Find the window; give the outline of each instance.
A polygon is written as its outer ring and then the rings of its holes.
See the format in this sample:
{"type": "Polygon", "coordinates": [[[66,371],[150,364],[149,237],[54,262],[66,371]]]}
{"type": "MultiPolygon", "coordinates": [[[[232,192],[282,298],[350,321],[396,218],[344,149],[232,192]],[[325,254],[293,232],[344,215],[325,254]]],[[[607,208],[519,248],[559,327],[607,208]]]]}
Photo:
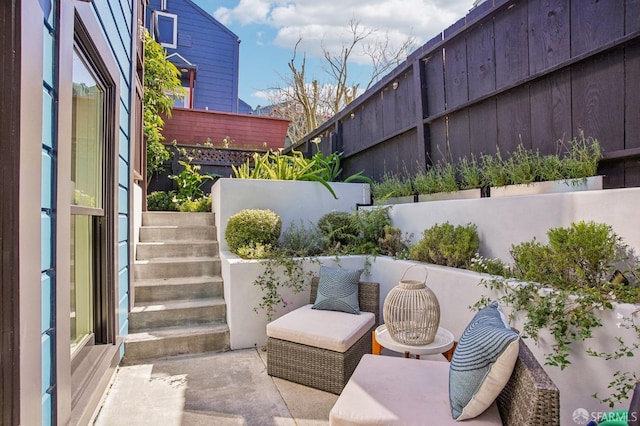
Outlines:
{"type": "Polygon", "coordinates": [[[183,86],[184,94],[181,95],[173,96],[173,105],[174,107],[185,108],[190,108],[191,91],[189,86],[183,86]]]}
{"type": "Polygon", "coordinates": [[[86,345],[94,344],[95,334],[95,298],[101,284],[101,268],[100,247],[101,223],[105,213],[103,200],[105,105],[105,91],[78,50],[73,51],[72,121],[72,146],[71,177],[73,188],[71,227],[71,349],[72,355],[86,345]]]}
{"type": "Polygon", "coordinates": [[[176,49],[177,47],[177,15],[165,12],[158,11],[154,11],[152,17],[152,32],[154,39],[164,47],[176,49]]]}

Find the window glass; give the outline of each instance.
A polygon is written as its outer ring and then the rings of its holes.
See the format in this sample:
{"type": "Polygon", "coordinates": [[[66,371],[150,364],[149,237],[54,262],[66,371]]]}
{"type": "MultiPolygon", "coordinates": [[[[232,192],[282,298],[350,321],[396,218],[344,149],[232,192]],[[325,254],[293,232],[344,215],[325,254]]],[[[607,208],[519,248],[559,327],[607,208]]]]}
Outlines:
{"type": "Polygon", "coordinates": [[[71,291],[71,312],[70,316],[71,328],[71,353],[74,354],[93,334],[94,324],[93,320],[94,316],[93,310],[95,271],[95,259],[93,247],[94,241],[94,216],[82,215],[71,215],[71,222],[71,291]]]}
{"type": "Polygon", "coordinates": [[[176,48],[177,46],[177,15],[163,12],[156,11],[154,14],[154,30],[156,41],[165,47],[176,48]]]}
{"type": "Polygon", "coordinates": [[[86,207],[103,208],[103,156],[104,110],[104,91],[99,85],[78,53],[74,50],[73,63],[73,76],[72,151],[71,178],[73,186],[72,204],[86,207]]]}

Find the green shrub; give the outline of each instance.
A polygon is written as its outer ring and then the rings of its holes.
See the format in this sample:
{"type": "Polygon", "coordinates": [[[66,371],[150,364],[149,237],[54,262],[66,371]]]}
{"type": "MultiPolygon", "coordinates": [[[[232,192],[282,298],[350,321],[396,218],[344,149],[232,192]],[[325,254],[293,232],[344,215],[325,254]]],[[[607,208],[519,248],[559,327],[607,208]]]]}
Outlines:
{"type": "Polygon", "coordinates": [[[332,212],[324,215],[320,218],[317,225],[322,234],[326,236],[333,247],[347,245],[355,241],[359,235],[359,230],[358,223],[354,215],[346,212],[332,212]]]}
{"type": "MultiPolygon", "coordinates": [[[[517,286],[510,280],[495,278],[482,283],[493,292],[490,298],[483,296],[481,303],[486,305],[487,301],[495,299],[495,293],[500,294],[499,299],[501,303],[512,308],[512,319],[521,314],[527,315],[522,324],[522,334],[539,342],[541,330],[546,329],[552,339],[544,338],[552,347],[545,355],[547,365],[557,366],[563,369],[571,363],[569,357],[573,343],[591,338],[593,330],[602,325],[600,311],[612,308],[612,300],[624,303],[638,303],[640,299],[640,288],[637,283],[638,259],[607,224],[592,222],[577,222],[566,228],[552,228],[547,233],[549,243],[545,245],[535,240],[512,246],[511,252],[514,262],[510,275],[523,283],[517,286]],[[622,273],[617,268],[622,262],[628,267],[622,273]]],[[[610,388],[624,388],[625,382],[615,380],[610,384],[610,388]]]]}
{"type": "Polygon", "coordinates": [[[270,258],[274,255],[274,251],[273,247],[269,244],[255,243],[251,243],[244,246],[238,247],[237,254],[241,257],[245,259],[266,259],[270,258]]]}
{"type": "Polygon", "coordinates": [[[231,216],[228,221],[225,233],[225,238],[230,249],[234,253],[239,254],[239,249],[242,247],[254,248],[260,245],[276,247],[281,231],[281,219],[276,213],[270,210],[252,209],[245,209],[231,216]]]}
{"type": "Polygon", "coordinates": [[[402,231],[398,228],[388,225],[383,228],[383,233],[382,237],[378,239],[378,244],[381,254],[404,259],[408,258],[410,237],[402,235],[402,231]]]}
{"type": "Polygon", "coordinates": [[[460,189],[464,190],[480,188],[484,187],[486,183],[483,171],[475,157],[473,154],[470,160],[465,157],[460,160],[457,166],[460,177],[460,189]]]}
{"type": "Polygon", "coordinates": [[[567,150],[561,160],[562,172],[565,179],[583,179],[588,177],[597,175],[597,169],[598,163],[602,157],[602,151],[597,139],[591,138],[585,138],[582,133],[579,138],[575,138],[567,143],[567,150]]]}
{"type": "Polygon", "coordinates": [[[385,227],[392,225],[388,214],[390,207],[382,207],[384,208],[362,209],[357,211],[355,215],[359,231],[358,235],[363,240],[362,242],[377,247],[379,239],[383,237],[385,227]]]}
{"type": "Polygon", "coordinates": [[[416,191],[420,194],[429,194],[443,192],[454,192],[459,189],[456,178],[456,168],[452,165],[448,163],[445,164],[439,163],[432,166],[425,172],[418,173],[414,176],[413,185],[416,191]]]}
{"type": "Polygon", "coordinates": [[[565,179],[565,174],[563,171],[562,161],[559,156],[555,155],[547,155],[542,158],[540,168],[539,177],[541,182],[548,181],[552,181],[565,179]]]}
{"type": "Polygon", "coordinates": [[[180,203],[179,207],[179,211],[184,212],[212,212],[212,200],[210,194],[194,200],[187,199],[180,203]]]}
{"type": "Polygon", "coordinates": [[[176,202],[174,202],[175,195],[175,191],[163,192],[165,191],[154,191],[147,195],[147,209],[150,211],[178,211],[179,207],[176,202]]]}
{"type": "Polygon", "coordinates": [[[469,269],[476,272],[483,273],[505,277],[509,276],[509,269],[500,258],[486,258],[476,253],[472,259],[469,265],[469,269]]]}
{"type": "Polygon", "coordinates": [[[441,265],[460,268],[464,268],[468,267],[479,246],[479,239],[476,225],[472,224],[454,226],[447,222],[443,224],[437,224],[430,228],[423,231],[423,237],[418,243],[411,247],[410,254],[411,259],[441,265]]]}
{"type": "Polygon", "coordinates": [[[535,151],[525,149],[523,145],[519,144],[509,159],[504,161],[503,163],[507,177],[507,184],[530,184],[539,180],[541,166],[542,160],[537,150],[535,151]]]}
{"type": "Polygon", "coordinates": [[[303,257],[319,255],[326,249],[327,243],[327,239],[320,231],[317,226],[311,223],[309,227],[305,227],[304,223],[301,219],[299,226],[292,222],[287,230],[283,232],[282,250],[288,255],[296,257],[303,257]]]}
{"type": "Polygon", "coordinates": [[[500,187],[509,184],[509,179],[505,165],[505,163],[499,151],[495,156],[485,154],[481,155],[481,165],[486,182],[489,186],[500,187]]]}
{"type": "MultiPolygon", "coordinates": [[[[179,201],[194,200],[205,196],[202,187],[206,182],[206,181],[214,179],[214,176],[199,173],[201,166],[192,164],[192,157],[187,156],[187,161],[180,160],[179,163],[183,168],[178,175],[169,175],[168,178],[175,181],[178,188],[176,197],[179,201]]],[[[186,151],[182,150],[183,155],[186,155],[186,151]]]]}
{"type": "Polygon", "coordinates": [[[385,174],[380,182],[376,182],[371,185],[371,190],[374,201],[379,204],[383,203],[387,199],[393,197],[399,197],[413,195],[414,191],[412,185],[411,179],[393,174],[385,174]]]}
{"type": "Polygon", "coordinates": [[[547,233],[549,240],[548,245],[543,245],[536,241],[522,243],[512,247],[511,254],[514,260],[513,273],[515,277],[523,280],[546,284],[558,289],[593,289],[606,293],[610,291],[608,281],[616,269],[614,265],[619,260],[621,242],[620,238],[615,234],[610,226],[600,223],[582,221],[571,225],[567,228],[552,228],[547,233]]]}

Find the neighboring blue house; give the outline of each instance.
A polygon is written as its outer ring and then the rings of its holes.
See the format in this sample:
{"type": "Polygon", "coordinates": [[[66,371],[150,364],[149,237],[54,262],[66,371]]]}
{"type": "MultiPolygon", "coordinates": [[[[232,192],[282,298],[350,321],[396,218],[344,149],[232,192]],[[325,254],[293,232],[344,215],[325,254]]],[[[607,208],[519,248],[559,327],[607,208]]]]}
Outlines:
{"type": "Polygon", "coordinates": [[[212,16],[190,0],[150,0],[147,12],[147,25],[151,34],[167,51],[167,56],[182,72],[182,83],[187,92],[186,97],[174,106],[196,109],[236,113],[251,113],[251,108],[238,98],[239,38],[212,16]]]}
{"type": "Polygon", "coordinates": [[[123,338],[128,332],[129,291],[134,197],[134,176],[140,175],[142,141],[140,127],[142,62],[137,23],[144,18],[145,0],[21,0],[0,2],[0,24],[4,30],[0,42],[0,87],[0,146],[3,189],[0,193],[0,248],[1,252],[0,321],[0,424],[18,425],[88,424],[123,354],[123,338]]]}

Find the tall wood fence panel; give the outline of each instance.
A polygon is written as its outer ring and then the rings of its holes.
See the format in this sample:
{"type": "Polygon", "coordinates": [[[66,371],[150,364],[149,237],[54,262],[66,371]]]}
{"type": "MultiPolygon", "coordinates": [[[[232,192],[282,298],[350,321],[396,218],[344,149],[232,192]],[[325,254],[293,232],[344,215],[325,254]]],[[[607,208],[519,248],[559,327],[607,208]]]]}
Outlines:
{"type": "Polygon", "coordinates": [[[439,161],[456,162],[463,157],[500,153],[506,157],[520,144],[545,154],[562,153],[563,143],[581,134],[598,139],[605,152],[600,172],[606,175],[606,187],[640,186],[640,0],[543,0],[513,1],[489,0],[411,54],[407,60],[346,108],[304,139],[299,150],[318,137],[322,140],[320,147],[344,152],[344,170],[348,174],[364,169],[373,179],[379,179],[386,173],[413,173],[439,161]]]}

